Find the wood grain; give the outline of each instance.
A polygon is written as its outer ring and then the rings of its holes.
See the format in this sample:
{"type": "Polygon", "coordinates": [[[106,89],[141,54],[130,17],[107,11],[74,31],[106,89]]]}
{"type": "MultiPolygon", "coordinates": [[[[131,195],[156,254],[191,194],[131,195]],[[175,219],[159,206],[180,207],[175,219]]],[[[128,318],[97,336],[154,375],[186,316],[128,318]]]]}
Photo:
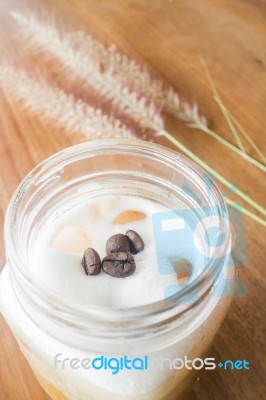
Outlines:
{"type": "MultiPolygon", "coordinates": [[[[266,149],[265,128],[266,84],[266,4],[264,0],[200,0],[196,1],[178,0],[68,0],[9,1],[3,0],[0,6],[0,57],[2,61],[11,58],[26,65],[30,57],[21,44],[8,17],[9,11],[15,8],[40,7],[60,18],[69,29],[83,28],[105,43],[116,43],[121,50],[142,62],[147,63],[152,73],[173,86],[185,97],[198,103],[203,114],[207,117],[211,127],[229,141],[234,142],[232,135],[215,101],[199,61],[199,56],[204,57],[212,74],[220,94],[226,106],[242,124],[264,153],[266,149]]],[[[250,361],[251,371],[224,371],[219,369],[203,373],[189,400],[259,400],[265,397],[265,229],[249,218],[244,219],[249,260],[246,266],[240,268],[239,277],[248,286],[248,296],[235,300],[210,352],[217,360],[244,359],[250,361]]],[[[77,141],[74,137],[42,122],[7,101],[0,91],[0,171],[1,227],[8,202],[17,184],[34,165],[52,153],[77,141]]],[[[186,128],[182,122],[169,117],[166,128],[206,162],[265,207],[265,175],[200,131],[186,128]]],[[[40,387],[20,352],[6,323],[0,319],[0,400],[43,400],[49,398],[40,387]]],[[[58,74],[54,76],[46,64],[32,58],[30,62],[36,62],[49,79],[53,79],[66,90],[72,90],[71,84],[58,74]]],[[[245,142],[248,153],[256,157],[253,149],[245,142]]],[[[78,87],[80,96],[86,98],[83,89],[78,87]]],[[[170,144],[161,140],[166,146],[170,144]]]]}

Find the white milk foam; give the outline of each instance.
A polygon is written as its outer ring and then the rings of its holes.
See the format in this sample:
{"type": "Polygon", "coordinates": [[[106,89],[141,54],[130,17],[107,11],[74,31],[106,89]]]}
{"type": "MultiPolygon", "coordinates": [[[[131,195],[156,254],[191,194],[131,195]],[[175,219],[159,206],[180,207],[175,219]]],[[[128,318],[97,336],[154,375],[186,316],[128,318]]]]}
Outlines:
{"type": "Polygon", "coordinates": [[[159,271],[153,231],[152,214],[169,210],[159,204],[143,198],[131,196],[106,196],[97,200],[87,202],[66,213],[57,223],[43,230],[34,244],[29,255],[29,268],[33,276],[65,299],[88,306],[94,305],[111,307],[112,308],[137,306],[155,302],[164,299],[166,287],[177,283],[176,273],[163,275],[159,271]],[[136,269],[134,274],[126,278],[113,278],[102,271],[99,275],[91,276],[86,276],[81,263],[83,253],[59,249],[52,246],[53,241],[57,234],[66,227],[73,227],[73,237],[76,231],[81,231],[89,238],[91,245],[99,254],[102,259],[106,255],[105,246],[107,239],[112,235],[119,233],[125,234],[127,229],[132,229],[138,232],[142,238],[145,246],[143,251],[135,255],[136,269]],[[144,219],[130,222],[124,225],[116,225],[112,222],[120,213],[128,210],[135,210],[143,212],[146,216],[144,219]]]}

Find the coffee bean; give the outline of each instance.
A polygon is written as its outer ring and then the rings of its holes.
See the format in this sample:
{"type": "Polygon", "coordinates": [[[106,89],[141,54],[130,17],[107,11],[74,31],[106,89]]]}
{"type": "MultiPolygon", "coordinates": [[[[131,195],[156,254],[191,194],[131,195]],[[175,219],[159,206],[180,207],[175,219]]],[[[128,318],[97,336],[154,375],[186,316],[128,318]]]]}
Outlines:
{"type": "Polygon", "coordinates": [[[121,234],[115,234],[108,239],[106,243],[106,252],[107,254],[115,252],[130,252],[130,242],[129,238],[125,235],[121,234]]]}
{"type": "Polygon", "coordinates": [[[98,253],[92,248],[87,248],[84,254],[82,261],[82,265],[85,271],[86,275],[96,275],[100,273],[101,269],[101,260],[98,253]]]}
{"type": "Polygon", "coordinates": [[[105,257],[103,258],[102,263],[102,267],[104,271],[104,272],[113,277],[122,278],[127,277],[131,275],[135,272],[136,267],[134,257],[128,252],[115,252],[109,254],[105,257]]]}
{"type": "Polygon", "coordinates": [[[144,249],[144,243],[142,239],[138,233],[133,230],[128,230],[126,231],[126,235],[130,240],[130,251],[132,254],[136,254],[140,252],[144,249]]]}

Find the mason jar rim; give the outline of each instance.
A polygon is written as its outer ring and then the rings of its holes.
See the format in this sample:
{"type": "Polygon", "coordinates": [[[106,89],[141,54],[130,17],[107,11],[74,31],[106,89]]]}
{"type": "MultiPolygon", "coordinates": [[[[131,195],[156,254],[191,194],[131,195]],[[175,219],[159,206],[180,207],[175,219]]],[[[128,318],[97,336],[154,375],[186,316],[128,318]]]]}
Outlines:
{"type": "MultiPolygon", "coordinates": [[[[12,272],[12,277],[16,282],[15,287],[26,296],[30,295],[32,300],[36,300],[36,307],[48,314],[53,318],[57,318],[59,322],[74,327],[84,327],[89,318],[94,321],[119,322],[121,329],[130,322],[143,320],[158,315],[158,325],[164,321],[170,321],[191,309],[195,305],[185,302],[186,296],[203,287],[201,299],[205,297],[211,289],[215,280],[220,276],[222,269],[215,258],[211,259],[212,267],[204,269],[196,280],[192,280],[188,285],[166,300],[165,299],[149,304],[131,307],[112,309],[107,307],[97,306],[76,307],[68,301],[62,299],[62,297],[42,286],[28,271],[25,258],[18,247],[13,229],[22,199],[32,185],[52,175],[54,171],[72,161],[81,159],[108,151],[114,154],[129,153],[134,151],[148,157],[160,157],[172,163],[177,167],[182,167],[196,174],[203,180],[206,174],[202,169],[189,159],[173,150],[154,143],[133,139],[108,139],[78,144],[62,150],[52,155],[41,162],[25,177],[16,190],[9,204],[5,222],[5,237],[7,260],[12,272]],[[58,319],[58,311],[62,317],[58,319]],[[76,324],[78,318],[80,323],[76,324]],[[128,322],[124,326],[123,322],[128,322]]],[[[228,211],[222,196],[218,188],[211,179],[206,183],[211,185],[210,190],[214,192],[220,208],[225,216],[220,222],[222,227],[228,220],[228,211]]],[[[226,230],[229,230],[229,226],[225,226],[226,230]]]]}

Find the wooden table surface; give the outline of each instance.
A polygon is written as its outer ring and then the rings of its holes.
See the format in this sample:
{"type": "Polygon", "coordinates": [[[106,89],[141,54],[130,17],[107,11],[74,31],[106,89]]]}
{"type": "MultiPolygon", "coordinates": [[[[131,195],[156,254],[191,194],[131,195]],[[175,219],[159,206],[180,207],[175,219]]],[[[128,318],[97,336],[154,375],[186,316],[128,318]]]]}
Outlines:
{"type": "MultiPolygon", "coordinates": [[[[191,101],[196,101],[212,128],[224,138],[235,144],[232,134],[212,95],[211,89],[199,60],[200,55],[205,59],[224,103],[246,130],[264,153],[266,149],[265,133],[266,99],[266,6],[265,0],[96,0],[60,0],[56,2],[52,0],[32,1],[27,3],[40,11],[39,5],[49,12],[54,13],[68,29],[84,28],[105,44],[116,43],[120,50],[146,64],[157,77],[176,88],[178,92],[191,101]]],[[[250,371],[204,371],[188,400],[256,400],[265,399],[265,323],[265,228],[249,218],[244,216],[244,221],[249,261],[246,266],[240,268],[239,277],[248,287],[248,295],[234,300],[227,317],[220,330],[209,355],[219,359],[247,359],[250,363],[250,371]]],[[[4,214],[12,193],[20,181],[33,166],[52,153],[80,140],[69,133],[44,123],[39,119],[22,110],[7,99],[0,91],[0,164],[1,232],[4,214]]],[[[257,169],[201,131],[190,129],[182,122],[168,118],[167,129],[198,156],[259,203],[265,207],[265,174],[257,169]]],[[[34,377],[2,317],[0,323],[0,400],[43,400],[48,399],[34,377]]],[[[0,61],[9,58],[23,64],[29,56],[17,37],[11,34],[12,27],[7,14],[12,9],[23,9],[25,1],[11,0],[1,0],[0,11],[0,61]]],[[[66,90],[71,90],[70,84],[60,73],[52,77],[66,90]]],[[[48,77],[50,73],[44,59],[42,64],[38,58],[39,66],[48,77]]],[[[246,141],[247,152],[253,156],[258,156],[246,141]]],[[[170,145],[166,141],[155,139],[160,143],[170,145]]],[[[235,197],[243,205],[253,209],[235,197]]],[[[80,87],[80,93],[86,98],[80,87]]],[[[218,183],[223,192],[224,187],[218,183]]]]}

